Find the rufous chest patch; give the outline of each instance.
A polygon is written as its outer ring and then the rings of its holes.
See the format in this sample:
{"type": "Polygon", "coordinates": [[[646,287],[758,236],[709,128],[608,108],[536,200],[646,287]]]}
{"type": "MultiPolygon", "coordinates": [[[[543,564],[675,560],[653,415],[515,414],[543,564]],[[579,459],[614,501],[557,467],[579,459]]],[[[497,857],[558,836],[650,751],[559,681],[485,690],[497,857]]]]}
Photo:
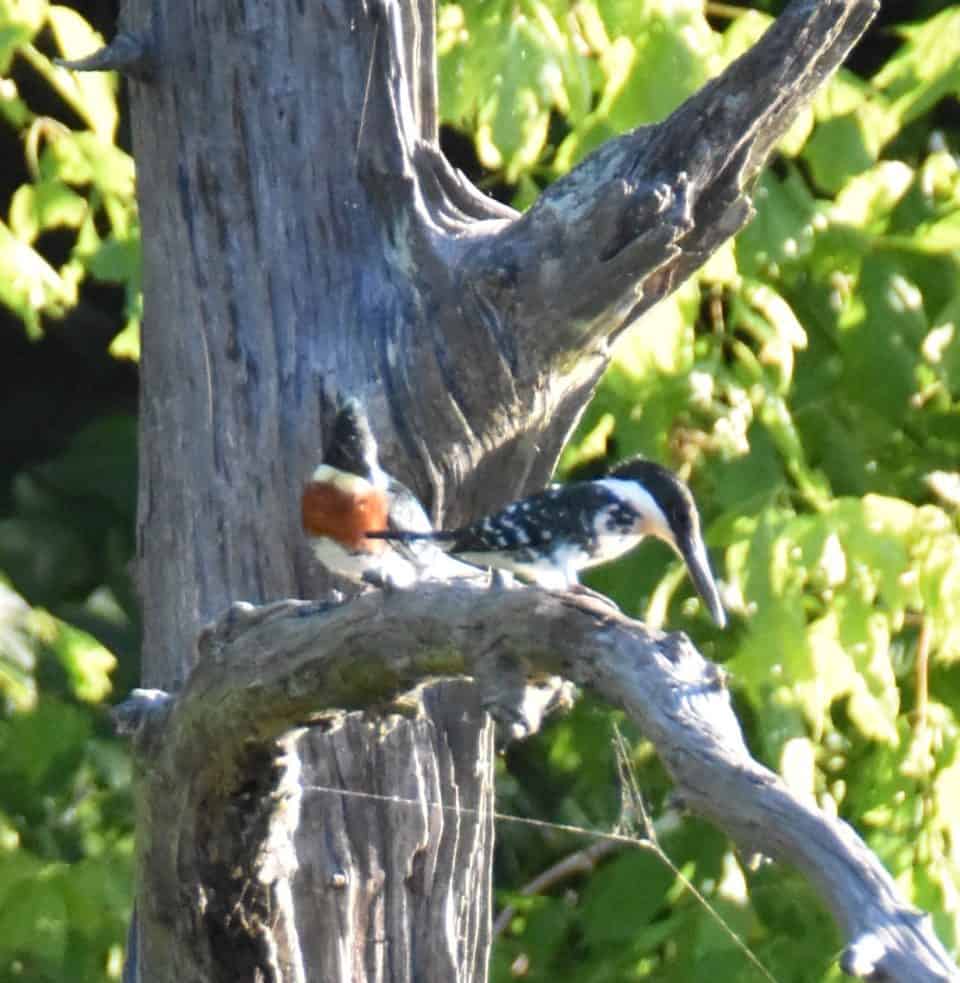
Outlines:
{"type": "Polygon", "coordinates": [[[388,546],[385,540],[367,539],[365,533],[372,531],[381,531],[387,529],[388,505],[386,497],[382,492],[370,486],[369,490],[359,494],[355,491],[348,492],[329,483],[311,482],[306,485],[302,498],[302,523],[305,530],[310,536],[330,538],[349,550],[379,553],[388,546]]]}

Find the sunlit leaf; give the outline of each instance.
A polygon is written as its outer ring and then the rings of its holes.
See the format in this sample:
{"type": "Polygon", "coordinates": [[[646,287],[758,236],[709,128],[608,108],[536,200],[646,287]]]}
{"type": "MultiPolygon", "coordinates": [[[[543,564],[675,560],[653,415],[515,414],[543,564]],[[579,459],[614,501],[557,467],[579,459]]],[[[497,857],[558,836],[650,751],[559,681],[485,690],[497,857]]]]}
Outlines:
{"type": "Polygon", "coordinates": [[[0,73],[7,74],[10,62],[18,47],[30,41],[43,24],[47,16],[48,6],[47,0],[0,0],[0,73]]]}
{"type": "Polygon", "coordinates": [[[63,622],[57,622],[47,641],[48,646],[66,671],[73,691],[78,699],[94,702],[103,701],[111,691],[110,673],[116,668],[116,658],[86,633],[63,622]]]}
{"type": "Polygon", "coordinates": [[[739,16],[734,17],[729,25],[722,35],[720,54],[725,62],[729,62],[742,55],[760,39],[774,20],[768,15],[758,10],[742,7],[739,16]]]}
{"type": "MultiPolygon", "coordinates": [[[[50,80],[85,120],[93,132],[101,139],[109,143],[114,139],[118,118],[116,100],[117,78],[112,72],[70,72],[64,69],[52,68],[49,76],[50,80]]],[[[51,5],[48,14],[48,23],[63,57],[70,60],[86,57],[103,47],[104,41],[77,12],[67,6],[51,5]]]]}
{"type": "Polygon", "coordinates": [[[75,284],[64,278],[39,254],[13,234],[8,226],[0,222],[0,301],[17,314],[23,322],[30,336],[37,337],[41,330],[41,316],[45,314],[58,315],[76,301],[75,284]]]}
{"type": "Polygon", "coordinates": [[[882,231],[894,208],[907,192],[913,180],[913,170],[897,160],[882,163],[868,173],[852,179],[844,185],[829,213],[830,220],[859,228],[868,228],[877,232],[882,231]]]}
{"type": "Polygon", "coordinates": [[[943,97],[960,92],[960,10],[949,8],[919,24],[901,27],[898,32],[907,40],[901,50],[894,55],[874,77],[874,82],[890,100],[902,123],[911,121],[934,106],[943,97]]]}
{"type": "Polygon", "coordinates": [[[0,580],[0,695],[5,703],[20,711],[30,709],[36,701],[36,686],[34,676],[36,661],[34,643],[30,633],[29,618],[30,610],[25,601],[0,580]]]}
{"type": "Polygon", "coordinates": [[[77,228],[87,214],[88,205],[85,199],[60,182],[46,181],[36,185],[24,184],[16,191],[11,202],[10,215],[10,229],[17,238],[28,244],[32,244],[40,232],[57,227],[77,228]]]}
{"type": "Polygon", "coordinates": [[[645,123],[655,122],[664,118],[721,67],[718,37],[708,26],[700,5],[651,2],[637,5],[639,9],[647,8],[643,31],[633,35],[628,31],[624,32],[634,45],[630,76],[611,106],[607,118],[616,130],[624,131],[645,123]]]}

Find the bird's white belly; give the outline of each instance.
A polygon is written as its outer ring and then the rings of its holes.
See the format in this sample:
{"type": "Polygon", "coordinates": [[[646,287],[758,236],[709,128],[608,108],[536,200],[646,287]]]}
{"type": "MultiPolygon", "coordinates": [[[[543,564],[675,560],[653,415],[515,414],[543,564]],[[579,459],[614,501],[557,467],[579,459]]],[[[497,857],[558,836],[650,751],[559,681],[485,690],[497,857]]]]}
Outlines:
{"type": "Polygon", "coordinates": [[[547,589],[566,589],[578,583],[578,571],[612,561],[633,549],[644,537],[604,534],[598,537],[595,550],[591,553],[579,545],[565,544],[558,546],[548,554],[536,560],[521,559],[506,552],[499,554],[463,552],[457,555],[462,559],[481,566],[494,567],[512,572],[547,589]]]}
{"type": "Polygon", "coordinates": [[[586,554],[576,547],[561,547],[548,555],[536,560],[521,560],[506,553],[499,554],[463,552],[457,555],[462,559],[480,566],[506,570],[547,589],[560,590],[571,587],[578,582],[576,570],[584,565],[586,554]]]}
{"type": "Polygon", "coordinates": [[[316,537],[311,540],[311,546],[315,557],[324,567],[337,575],[358,583],[363,583],[365,575],[373,574],[384,579],[388,579],[398,587],[409,586],[417,580],[417,571],[413,564],[391,547],[379,553],[356,552],[347,550],[334,540],[324,537],[316,537]]]}

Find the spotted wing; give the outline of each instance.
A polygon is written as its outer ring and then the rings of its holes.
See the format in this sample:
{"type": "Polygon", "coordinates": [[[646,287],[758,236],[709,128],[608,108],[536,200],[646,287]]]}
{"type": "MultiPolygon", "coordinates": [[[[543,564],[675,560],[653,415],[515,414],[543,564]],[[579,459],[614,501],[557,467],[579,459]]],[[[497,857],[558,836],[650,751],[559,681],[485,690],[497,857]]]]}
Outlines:
{"type": "Polygon", "coordinates": [[[611,523],[609,531],[614,531],[619,524],[628,529],[636,519],[636,514],[607,488],[592,482],[582,482],[551,488],[512,504],[500,512],[453,532],[453,542],[449,552],[456,554],[472,554],[495,553],[507,556],[518,563],[533,563],[563,548],[580,550],[586,553],[595,553],[603,523],[611,523]]]}

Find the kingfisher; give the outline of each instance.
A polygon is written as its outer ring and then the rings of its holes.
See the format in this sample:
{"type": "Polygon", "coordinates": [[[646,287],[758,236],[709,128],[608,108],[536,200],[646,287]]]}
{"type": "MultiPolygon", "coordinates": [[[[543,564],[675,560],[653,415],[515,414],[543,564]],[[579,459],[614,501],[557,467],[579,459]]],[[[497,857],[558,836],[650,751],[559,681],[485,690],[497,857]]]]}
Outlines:
{"type": "Polygon", "coordinates": [[[649,534],[669,544],[682,557],[694,585],[718,627],[726,626],[726,617],[702,536],[698,510],[690,490],[672,471],[650,460],[635,458],[625,461],[600,478],[554,486],[509,505],[501,511],[450,531],[368,529],[364,535],[374,541],[402,542],[431,541],[456,559],[488,568],[506,570],[547,589],[566,590],[579,588],[579,572],[615,559],[634,549],[649,534]]]}
{"type": "Polygon", "coordinates": [[[477,576],[477,569],[450,558],[426,536],[433,528],[425,509],[411,490],[380,468],[378,446],[360,401],[351,397],[340,404],[323,458],[304,488],[301,503],[302,525],[317,560],[331,572],[356,583],[410,587],[420,579],[477,576]],[[425,537],[413,543],[368,538],[368,532],[386,530],[400,534],[416,534],[425,537]]]}

